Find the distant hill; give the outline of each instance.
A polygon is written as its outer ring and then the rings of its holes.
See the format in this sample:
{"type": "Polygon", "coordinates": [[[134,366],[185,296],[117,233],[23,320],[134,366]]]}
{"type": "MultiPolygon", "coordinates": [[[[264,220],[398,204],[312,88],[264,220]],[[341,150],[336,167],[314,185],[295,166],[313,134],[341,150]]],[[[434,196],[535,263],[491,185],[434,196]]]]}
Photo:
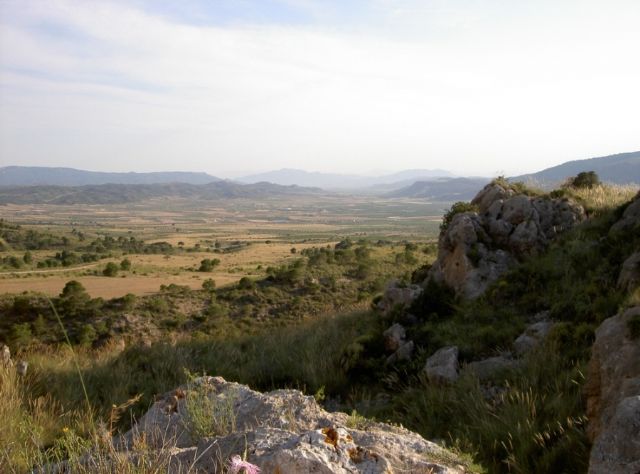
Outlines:
{"type": "Polygon", "coordinates": [[[211,200],[227,198],[265,199],[270,197],[320,194],[323,190],[293,186],[282,186],[269,183],[261,183],[246,185],[225,181],[220,181],[199,186],[183,183],[151,184],[114,184],[92,185],[75,187],[65,186],[22,186],[0,187],[0,204],[51,204],[64,205],[87,204],[123,204],[158,198],[186,198],[196,200],[211,200]]]}
{"type": "Polygon", "coordinates": [[[415,198],[426,199],[434,201],[466,201],[470,200],[477,194],[478,190],[485,186],[491,180],[488,178],[443,178],[435,180],[418,181],[408,186],[388,192],[385,196],[395,198],[415,198]]]}
{"type": "Polygon", "coordinates": [[[384,184],[402,181],[409,181],[413,182],[419,179],[442,177],[453,177],[453,174],[447,171],[437,169],[433,170],[421,169],[407,170],[396,173],[372,177],[357,175],[312,172],[296,169],[283,169],[274,171],[242,177],[236,180],[245,183],[268,182],[283,185],[293,185],[317,187],[328,189],[353,189],[364,188],[379,184],[384,184]]]}
{"type": "Polygon", "coordinates": [[[138,173],[133,172],[119,173],[89,171],[70,168],[50,167],[35,167],[10,166],[0,168],[0,186],[25,186],[42,185],[65,186],[77,186],[111,184],[146,184],[169,183],[205,184],[220,181],[220,178],[201,172],[160,172],[138,173]]]}
{"type": "Polygon", "coordinates": [[[588,159],[570,161],[557,166],[545,169],[536,173],[528,174],[509,178],[510,180],[530,182],[543,187],[551,187],[564,181],[566,178],[574,176],[583,171],[595,171],[602,181],[619,184],[626,184],[633,183],[640,184],[640,151],[636,152],[618,154],[588,159]]]}

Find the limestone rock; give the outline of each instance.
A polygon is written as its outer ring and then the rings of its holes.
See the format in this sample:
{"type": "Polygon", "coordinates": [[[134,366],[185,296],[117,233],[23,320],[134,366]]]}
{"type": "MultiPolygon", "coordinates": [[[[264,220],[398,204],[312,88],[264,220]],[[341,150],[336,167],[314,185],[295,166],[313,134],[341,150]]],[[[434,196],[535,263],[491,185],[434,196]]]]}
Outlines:
{"type": "Polygon", "coordinates": [[[279,390],[263,394],[251,390],[246,386],[227,382],[219,377],[201,377],[194,382],[196,390],[205,390],[211,400],[233,400],[233,412],[235,416],[235,428],[231,433],[197,439],[189,432],[189,387],[180,388],[161,397],[127,434],[115,444],[124,452],[142,436],[150,448],[169,450],[171,458],[169,473],[191,472],[196,473],[220,472],[231,457],[246,453],[247,461],[258,466],[263,473],[381,473],[421,472],[446,473],[463,473],[465,468],[454,461],[443,462],[442,459],[456,460],[455,455],[403,428],[372,422],[361,428],[347,428],[349,417],[343,413],[327,413],[312,398],[294,390],[279,390]],[[167,440],[171,440],[171,447],[167,449],[167,440]]]}
{"type": "Polygon", "coordinates": [[[541,343],[555,324],[553,322],[545,321],[541,321],[528,326],[526,329],[514,342],[514,348],[517,354],[521,356],[529,352],[541,343]]]}
{"type": "Polygon", "coordinates": [[[404,306],[408,306],[422,293],[422,288],[418,285],[414,285],[402,286],[396,279],[388,284],[383,296],[378,305],[378,309],[385,313],[389,312],[398,305],[404,306]]]}
{"type": "Polygon", "coordinates": [[[631,290],[640,284],[640,252],[635,252],[624,261],[617,283],[618,287],[629,291],[631,290]]]}
{"type": "Polygon", "coordinates": [[[428,278],[451,287],[460,295],[467,298],[475,298],[484,293],[487,287],[524,257],[537,254],[544,249],[557,234],[572,227],[586,217],[581,206],[568,200],[518,195],[496,183],[489,183],[472,201],[478,208],[478,212],[466,212],[455,215],[440,236],[438,258],[429,271],[428,278]]]}
{"type": "Polygon", "coordinates": [[[587,402],[587,414],[589,421],[587,432],[593,443],[590,459],[589,474],[610,474],[637,473],[640,469],[640,341],[631,339],[627,324],[632,317],[640,315],[639,305],[604,321],[596,331],[596,336],[588,369],[585,391],[587,402]]]}
{"type": "Polygon", "coordinates": [[[436,384],[449,383],[455,382],[458,378],[458,359],[459,351],[456,346],[447,346],[440,349],[427,359],[424,370],[429,381],[436,384]]]}
{"type": "Polygon", "coordinates": [[[389,364],[399,361],[407,360],[411,360],[415,347],[413,341],[408,341],[403,344],[392,354],[386,359],[386,363],[389,364]]]}
{"type": "Polygon", "coordinates": [[[401,324],[395,323],[383,333],[385,350],[388,352],[394,352],[398,350],[405,342],[406,337],[406,333],[405,329],[401,324]]]}
{"type": "Polygon", "coordinates": [[[501,355],[499,356],[491,357],[483,360],[471,362],[466,365],[464,370],[468,371],[474,374],[482,381],[488,380],[503,371],[511,369],[517,366],[517,361],[511,358],[501,355]]]}

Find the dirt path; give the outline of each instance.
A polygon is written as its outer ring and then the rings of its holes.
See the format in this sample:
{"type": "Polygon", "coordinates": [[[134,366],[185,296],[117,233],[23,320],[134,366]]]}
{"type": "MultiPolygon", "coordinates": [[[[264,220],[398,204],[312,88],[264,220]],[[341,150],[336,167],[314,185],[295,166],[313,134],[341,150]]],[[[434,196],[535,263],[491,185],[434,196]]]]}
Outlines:
{"type": "Polygon", "coordinates": [[[68,267],[51,269],[43,270],[36,270],[16,271],[0,272],[0,275],[32,274],[53,273],[66,272],[80,270],[88,268],[92,268],[101,264],[100,262],[76,267],[68,267]]]}

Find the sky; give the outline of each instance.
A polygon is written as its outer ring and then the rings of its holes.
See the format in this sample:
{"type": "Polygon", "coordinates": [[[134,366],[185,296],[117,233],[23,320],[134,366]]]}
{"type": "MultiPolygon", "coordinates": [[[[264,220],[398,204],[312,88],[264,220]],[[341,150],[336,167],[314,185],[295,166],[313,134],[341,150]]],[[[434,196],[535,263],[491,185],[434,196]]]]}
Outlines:
{"type": "Polygon", "coordinates": [[[367,174],[418,168],[443,168],[460,175],[494,176],[532,172],[570,160],[640,150],[640,2],[635,0],[247,0],[0,0],[0,165],[63,166],[102,171],[204,171],[223,178],[282,168],[297,168],[312,171],[367,174]]]}

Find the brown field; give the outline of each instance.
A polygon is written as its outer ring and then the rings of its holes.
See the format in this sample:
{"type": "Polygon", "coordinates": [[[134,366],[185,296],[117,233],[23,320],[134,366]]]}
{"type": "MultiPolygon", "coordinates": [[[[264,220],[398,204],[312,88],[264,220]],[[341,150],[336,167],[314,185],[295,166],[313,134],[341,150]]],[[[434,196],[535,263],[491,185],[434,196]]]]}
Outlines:
{"type": "MultiPolygon", "coordinates": [[[[163,241],[192,250],[197,243],[205,249],[217,241],[224,247],[238,241],[243,245],[239,250],[227,253],[197,251],[181,252],[171,255],[127,255],[132,263],[132,270],[111,278],[102,276],[101,272],[108,261],[119,262],[122,257],[116,254],[114,258],[70,268],[43,269],[27,268],[12,272],[7,269],[0,271],[0,294],[36,291],[52,295],[58,295],[68,280],[75,279],[81,282],[93,297],[113,298],[129,293],[143,295],[157,292],[161,284],[176,284],[199,288],[205,278],[213,278],[218,286],[234,283],[244,276],[261,277],[267,266],[280,264],[297,256],[291,254],[291,247],[301,250],[306,247],[332,245],[344,238],[426,241],[435,239],[443,208],[447,208],[447,203],[431,203],[412,200],[389,200],[347,196],[316,196],[296,198],[293,202],[274,199],[261,202],[239,199],[211,203],[176,200],[154,200],[132,205],[88,205],[84,206],[26,205],[0,205],[0,217],[38,231],[69,235],[72,229],[83,232],[89,240],[103,235],[135,237],[149,243],[163,241]],[[195,272],[203,258],[218,258],[222,263],[211,273],[195,272]]],[[[36,260],[53,256],[55,251],[32,251],[36,260]]],[[[1,258],[12,252],[0,252],[1,258]]],[[[21,257],[22,253],[15,251],[14,255],[21,257]]]]}

